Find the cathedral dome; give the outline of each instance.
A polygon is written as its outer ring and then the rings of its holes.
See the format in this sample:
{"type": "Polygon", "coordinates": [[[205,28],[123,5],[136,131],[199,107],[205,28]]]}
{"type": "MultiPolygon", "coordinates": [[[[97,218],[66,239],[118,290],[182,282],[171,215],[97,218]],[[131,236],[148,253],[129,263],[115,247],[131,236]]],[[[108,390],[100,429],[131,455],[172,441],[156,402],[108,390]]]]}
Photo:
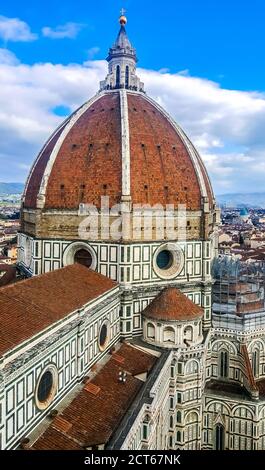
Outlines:
{"type": "Polygon", "coordinates": [[[100,92],[76,111],[57,129],[44,146],[37,158],[30,172],[23,197],[23,205],[25,209],[79,210],[80,204],[91,204],[101,207],[101,196],[109,196],[110,206],[125,201],[134,204],[175,204],[185,204],[187,210],[196,211],[203,209],[207,211],[214,206],[214,198],[210,182],[206,170],[198,153],[184,132],[164,110],[144,92],[144,85],[136,74],[136,51],[129,40],[125,29],[126,19],[121,15],[119,33],[108,54],[109,72],[105,80],[100,82],[100,92]]]}
{"type": "Polygon", "coordinates": [[[80,203],[90,203],[99,207],[102,195],[110,196],[110,205],[118,203],[124,194],[131,197],[132,204],[185,204],[188,210],[200,210],[205,197],[212,206],[213,196],[207,173],[200,157],[188,138],[163,109],[141,91],[113,90],[102,91],[79,109],[59,127],[47,142],[38,156],[29,176],[24,196],[24,208],[67,209],[78,209],[80,203]]]}

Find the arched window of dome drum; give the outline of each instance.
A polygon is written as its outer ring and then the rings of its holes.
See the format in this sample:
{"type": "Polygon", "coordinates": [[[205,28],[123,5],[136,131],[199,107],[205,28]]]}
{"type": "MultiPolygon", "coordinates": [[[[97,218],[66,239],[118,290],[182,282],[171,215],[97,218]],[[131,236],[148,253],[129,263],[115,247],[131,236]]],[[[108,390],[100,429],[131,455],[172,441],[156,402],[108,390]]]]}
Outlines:
{"type": "Polygon", "coordinates": [[[147,337],[150,339],[155,339],[155,328],[153,324],[149,323],[147,325],[147,337]]]}
{"type": "Polygon", "coordinates": [[[38,401],[42,403],[46,401],[49,397],[51,393],[53,384],[53,377],[52,372],[48,370],[42,376],[38,387],[37,394],[38,401]]]}
{"type": "Polygon", "coordinates": [[[220,377],[225,378],[229,377],[228,376],[228,363],[229,359],[228,356],[228,352],[226,351],[221,351],[220,356],[220,377]]]}
{"type": "Polygon", "coordinates": [[[169,269],[172,265],[173,261],[173,257],[172,253],[168,250],[163,250],[158,253],[156,261],[158,268],[164,270],[169,269]]]}
{"type": "Polygon", "coordinates": [[[224,431],[224,426],[220,424],[217,424],[215,428],[215,450],[224,450],[224,442],[225,438],[224,431]]]}
{"type": "Polygon", "coordinates": [[[165,327],[163,331],[163,340],[164,342],[175,343],[175,330],[171,327],[165,327]]]}
{"type": "Polygon", "coordinates": [[[92,262],[92,257],[90,253],[90,252],[85,249],[81,249],[77,251],[74,256],[74,263],[78,263],[87,267],[88,268],[91,266],[92,262]]]}
{"type": "Polygon", "coordinates": [[[116,70],[116,88],[119,88],[120,86],[120,67],[121,66],[117,65],[116,70]]]}
{"type": "Polygon", "coordinates": [[[194,340],[193,339],[193,328],[191,326],[187,326],[184,330],[184,336],[185,340],[190,341],[194,340]]]}
{"type": "Polygon", "coordinates": [[[129,67],[127,64],[125,74],[125,86],[127,90],[129,87],[129,67]]]}
{"type": "Polygon", "coordinates": [[[177,413],[177,422],[180,423],[181,421],[181,413],[179,410],[177,413]]]}

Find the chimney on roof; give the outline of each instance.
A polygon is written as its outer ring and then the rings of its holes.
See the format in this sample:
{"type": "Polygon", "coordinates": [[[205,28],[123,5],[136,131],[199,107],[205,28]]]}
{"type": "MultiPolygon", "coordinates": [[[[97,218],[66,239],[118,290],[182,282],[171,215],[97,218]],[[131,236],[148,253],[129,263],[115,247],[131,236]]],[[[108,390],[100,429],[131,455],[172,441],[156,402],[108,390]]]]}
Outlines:
{"type": "Polygon", "coordinates": [[[127,373],[124,371],[120,371],[119,374],[118,381],[121,383],[125,383],[127,379],[127,373]]]}

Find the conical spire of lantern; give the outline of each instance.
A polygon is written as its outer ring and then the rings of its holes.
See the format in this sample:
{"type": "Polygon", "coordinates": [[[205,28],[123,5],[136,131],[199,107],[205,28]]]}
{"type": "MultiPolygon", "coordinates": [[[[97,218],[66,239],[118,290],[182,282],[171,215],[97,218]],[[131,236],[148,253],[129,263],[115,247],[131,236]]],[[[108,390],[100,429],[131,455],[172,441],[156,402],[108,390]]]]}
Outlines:
{"type": "Polygon", "coordinates": [[[117,89],[123,88],[138,91],[144,91],[144,85],[136,75],[136,66],[137,60],[136,51],[129,39],[125,27],[127,23],[127,19],[125,16],[125,10],[122,9],[121,14],[119,18],[120,28],[117,38],[113,45],[109,50],[107,60],[109,64],[109,72],[105,80],[100,83],[100,90],[117,89]]]}

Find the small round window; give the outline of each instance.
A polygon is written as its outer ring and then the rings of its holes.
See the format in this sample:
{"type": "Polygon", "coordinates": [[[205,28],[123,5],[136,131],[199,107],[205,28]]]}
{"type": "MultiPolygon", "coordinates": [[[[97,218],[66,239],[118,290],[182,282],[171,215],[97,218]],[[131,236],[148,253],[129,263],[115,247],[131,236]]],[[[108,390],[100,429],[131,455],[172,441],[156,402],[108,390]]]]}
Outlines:
{"type": "Polygon", "coordinates": [[[109,335],[109,326],[108,322],[104,322],[106,323],[103,323],[100,329],[98,341],[99,343],[99,348],[103,351],[106,347],[108,343],[109,335]]]}
{"type": "Polygon", "coordinates": [[[38,409],[44,409],[48,407],[52,401],[55,395],[57,387],[57,381],[58,377],[57,370],[55,366],[51,365],[48,369],[44,371],[38,381],[35,394],[35,398],[38,409]]]}
{"type": "Polygon", "coordinates": [[[168,250],[163,250],[158,253],[156,260],[157,265],[159,269],[166,270],[170,268],[172,266],[173,262],[173,253],[168,250]]]}

